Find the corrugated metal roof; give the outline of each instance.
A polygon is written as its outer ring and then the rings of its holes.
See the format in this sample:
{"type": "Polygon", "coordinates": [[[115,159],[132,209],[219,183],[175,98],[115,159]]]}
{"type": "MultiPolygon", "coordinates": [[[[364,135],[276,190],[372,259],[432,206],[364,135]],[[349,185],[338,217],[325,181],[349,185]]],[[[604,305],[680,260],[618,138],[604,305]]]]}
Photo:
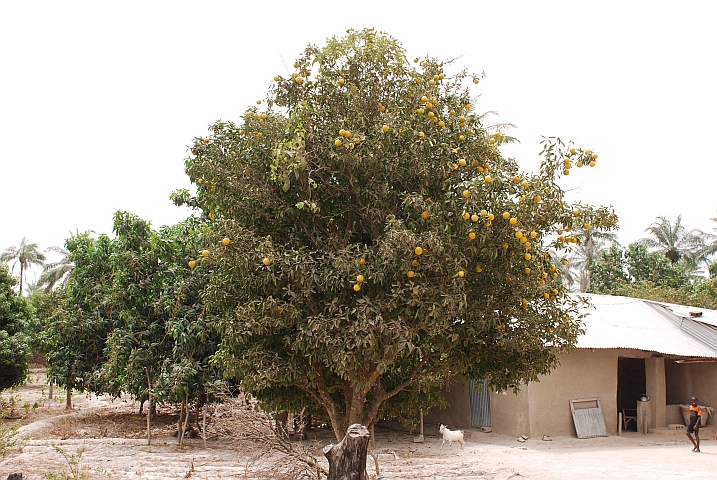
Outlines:
{"type": "Polygon", "coordinates": [[[583,320],[586,332],[577,339],[577,348],[627,348],[658,352],[664,354],[694,357],[717,357],[717,330],[676,314],[661,307],[654,302],[634,298],[588,294],[578,294],[588,298],[592,306],[581,311],[587,315],[583,320]]]}

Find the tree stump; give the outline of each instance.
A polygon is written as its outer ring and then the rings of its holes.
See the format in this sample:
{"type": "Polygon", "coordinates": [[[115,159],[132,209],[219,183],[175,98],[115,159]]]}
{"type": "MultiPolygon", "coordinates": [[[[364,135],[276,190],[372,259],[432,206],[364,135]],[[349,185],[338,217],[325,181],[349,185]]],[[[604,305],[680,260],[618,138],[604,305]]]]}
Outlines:
{"type": "Polygon", "coordinates": [[[368,480],[368,476],[366,470],[367,452],[370,435],[368,429],[359,423],[349,426],[346,435],[340,443],[336,445],[329,445],[323,448],[323,452],[329,463],[329,467],[328,480],[368,480]]]}

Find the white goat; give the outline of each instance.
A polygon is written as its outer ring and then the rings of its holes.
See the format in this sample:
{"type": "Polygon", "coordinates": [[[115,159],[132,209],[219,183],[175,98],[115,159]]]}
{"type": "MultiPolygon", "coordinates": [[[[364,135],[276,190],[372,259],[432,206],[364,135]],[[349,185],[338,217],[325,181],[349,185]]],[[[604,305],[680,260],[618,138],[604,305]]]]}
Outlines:
{"type": "Polygon", "coordinates": [[[443,440],[440,449],[442,449],[443,445],[447,442],[449,443],[449,447],[452,447],[452,442],[459,442],[461,445],[461,450],[464,446],[464,432],[459,430],[454,431],[450,430],[444,425],[440,424],[439,432],[443,435],[443,440]]]}

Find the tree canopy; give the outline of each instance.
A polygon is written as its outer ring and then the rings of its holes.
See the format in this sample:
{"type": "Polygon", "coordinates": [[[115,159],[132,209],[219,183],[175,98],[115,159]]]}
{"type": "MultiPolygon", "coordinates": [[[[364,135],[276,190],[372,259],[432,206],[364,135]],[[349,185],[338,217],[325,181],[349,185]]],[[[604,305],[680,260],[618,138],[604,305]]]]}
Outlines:
{"type": "Polygon", "coordinates": [[[11,270],[14,269],[15,265],[19,265],[19,289],[18,294],[22,297],[23,284],[28,269],[33,265],[43,266],[46,258],[44,254],[40,252],[37,243],[29,242],[24,236],[18,246],[10,246],[0,254],[0,262],[8,263],[12,262],[11,270]]]}
{"type": "Polygon", "coordinates": [[[30,338],[26,333],[27,325],[32,317],[32,309],[25,298],[19,297],[13,290],[17,282],[10,274],[6,265],[0,265],[0,391],[18,384],[25,379],[31,354],[30,338]]]}
{"type": "Polygon", "coordinates": [[[352,422],[371,425],[379,415],[400,410],[406,415],[437,400],[429,392],[450,374],[489,379],[494,388],[518,387],[555,367],[558,354],[573,346],[580,326],[547,248],[562,252],[580,242],[574,233],[588,229],[611,230],[617,219],[608,208],[567,203],[558,179],[581,167],[584,172],[597,164],[597,154],[550,137],[543,142],[544,161],[538,173],[522,172],[515,161],[500,154],[504,134],[489,132],[471,106],[469,85],[478,84],[481,77],[429,56],[409,62],[398,40],[373,30],[351,31],[345,37],[329,39],[324,47],[308,46],[297,60],[290,76],[276,76],[267,96],[247,111],[240,124],[216,122],[209,137],[196,138],[185,168],[198,192],[176,191],[174,202],[199,208],[214,225],[216,235],[196,270],[213,268],[202,298],[217,317],[222,340],[216,361],[269,408],[322,411],[329,416],[338,439],[352,422]]]}

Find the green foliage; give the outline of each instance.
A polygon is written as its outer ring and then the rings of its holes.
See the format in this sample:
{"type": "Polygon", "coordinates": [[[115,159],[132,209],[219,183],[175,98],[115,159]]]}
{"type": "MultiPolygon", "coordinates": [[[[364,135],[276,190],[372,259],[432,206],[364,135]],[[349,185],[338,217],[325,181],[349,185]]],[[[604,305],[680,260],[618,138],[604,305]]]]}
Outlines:
{"type": "Polygon", "coordinates": [[[717,309],[717,279],[713,278],[708,279],[690,276],[691,265],[684,261],[673,264],[661,252],[648,252],[645,245],[637,243],[628,246],[626,251],[614,245],[609,251],[602,254],[600,259],[592,265],[592,293],[617,295],[713,309],[717,309]]]}
{"type": "Polygon", "coordinates": [[[112,329],[114,318],[114,310],[107,300],[111,292],[112,280],[110,259],[111,251],[111,240],[105,234],[95,238],[88,232],[67,238],[66,245],[70,260],[75,266],[68,284],[66,301],[63,307],[55,310],[43,334],[43,340],[48,352],[48,377],[68,389],[86,390],[103,393],[107,391],[106,386],[96,374],[104,361],[104,350],[107,336],[112,329]]]}
{"type": "Polygon", "coordinates": [[[153,402],[184,401],[188,392],[190,399],[200,403],[213,398],[217,380],[221,376],[216,367],[209,365],[209,358],[216,350],[219,335],[211,329],[213,317],[205,312],[199,296],[206,275],[191,272],[187,262],[197,253],[205,222],[191,219],[158,232],[152,230],[148,222],[126,212],[116,212],[114,222],[114,239],[104,235],[95,238],[88,232],[74,235],[67,240],[68,261],[74,265],[66,290],[60,289],[48,294],[39,294],[37,302],[43,313],[38,324],[40,343],[48,353],[49,376],[67,388],[118,395],[123,391],[147,400],[151,384],[153,402]]]}
{"type": "MultiPolygon", "coordinates": [[[[4,458],[11,453],[20,450],[17,440],[17,430],[19,429],[19,425],[11,425],[4,422],[0,421],[0,458],[4,458]]],[[[3,419],[5,415],[0,415],[3,419]]]]}
{"type": "Polygon", "coordinates": [[[77,449],[75,453],[71,454],[53,442],[51,444],[52,449],[64,458],[69,468],[69,472],[64,471],[64,470],[59,473],[54,473],[48,472],[45,475],[48,480],[84,480],[88,478],[86,467],[82,464],[82,459],[85,449],[84,447],[77,449]]]}
{"type": "Polygon", "coordinates": [[[453,372],[472,378],[489,377],[493,388],[517,387],[549,371],[557,362],[557,355],[573,346],[580,327],[552,264],[548,246],[564,253],[578,241],[570,233],[548,242],[556,229],[612,229],[617,219],[607,209],[567,203],[557,180],[574,165],[593,165],[597,155],[550,137],[543,142],[545,159],[538,174],[522,173],[515,161],[499,154],[504,135],[490,133],[473,112],[465,82],[477,77],[463,71],[447,75],[450,64],[428,57],[415,67],[409,63],[399,42],[387,35],[364,29],[330,40],[324,48],[309,46],[301,55],[290,78],[279,77],[270,88],[266,111],[254,106],[245,113],[242,124],[214,123],[210,138],[197,138],[185,170],[197,186],[196,198],[182,190],[173,195],[174,202],[200,208],[217,230],[211,246],[226,236],[232,244],[209,248],[198,269],[213,269],[202,298],[218,318],[223,341],[215,359],[250,392],[275,409],[325,410],[339,437],[353,421],[368,424],[385,412],[398,413],[432,405],[439,400],[431,393],[453,372]]]}
{"type": "Polygon", "coordinates": [[[31,355],[30,338],[27,334],[27,326],[33,315],[33,310],[25,298],[17,296],[13,289],[17,282],[10,274],[6,265],[0,265],[0,391],[18,384],[25,380],[31,355]]]}

